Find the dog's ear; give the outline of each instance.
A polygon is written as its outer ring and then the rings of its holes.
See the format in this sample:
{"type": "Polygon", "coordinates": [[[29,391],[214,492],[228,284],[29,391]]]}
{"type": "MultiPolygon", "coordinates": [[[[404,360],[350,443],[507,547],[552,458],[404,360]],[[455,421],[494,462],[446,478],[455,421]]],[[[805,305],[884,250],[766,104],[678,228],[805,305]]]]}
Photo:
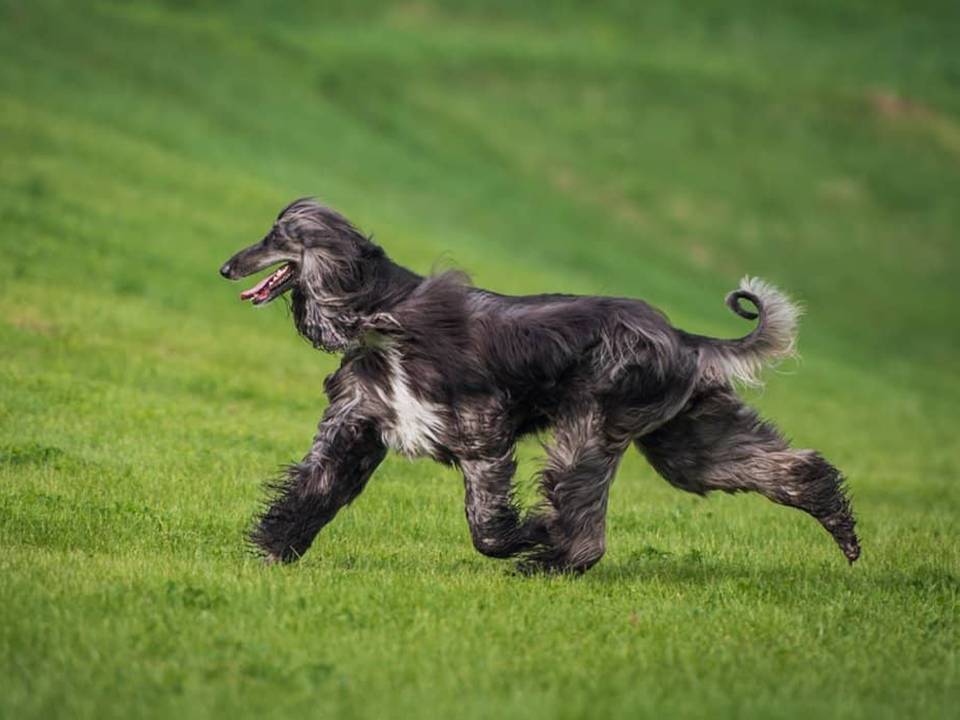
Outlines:
{"type": "Polygon", "coordinates": [[[320,305],[316,303],[309,303],[299,306],[295,301],[294,308],[295,321],[299,331],[315,348],[327,352],[341,352],[349,345],[351,339],[356,333],[357,320],[350,318],[335,318],[327,316],[323,313],[320,305]]]}

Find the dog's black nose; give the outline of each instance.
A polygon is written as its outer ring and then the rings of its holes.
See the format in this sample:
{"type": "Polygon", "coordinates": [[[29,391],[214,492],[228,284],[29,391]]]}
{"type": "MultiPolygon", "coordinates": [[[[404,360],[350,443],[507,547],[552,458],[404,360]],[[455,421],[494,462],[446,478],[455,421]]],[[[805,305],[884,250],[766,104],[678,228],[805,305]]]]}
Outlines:
{"type": "Polygon", "coordinates": [[[222,276],[229,279],[231,271],[231,266],[229,262],[227,262],[221,267],[219,271],[222,276]]]}

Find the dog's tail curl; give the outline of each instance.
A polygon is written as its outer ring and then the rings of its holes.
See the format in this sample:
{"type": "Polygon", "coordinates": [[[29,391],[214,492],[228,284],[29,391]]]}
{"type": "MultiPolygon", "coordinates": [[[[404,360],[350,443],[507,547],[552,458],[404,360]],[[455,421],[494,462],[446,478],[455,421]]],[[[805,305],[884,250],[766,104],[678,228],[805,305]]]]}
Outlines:
{"type": "Polygon", "coordinates": [[[739,288],[726,295],[725,304],[738,316],[751,320],[758,320],[756,327],[746,336],[733,340],[702,338],[701,351],[701,370],[704,378],[721,381],[731,380],[750,386],[761,386],[760,375],[763,368],[796,355],[796,341],[797,327],[802,308],[781,291],[763,280],[749,277],[743,277],[739,288]],[[741,300],[747,300],[756,308],[755,312],[741,306],[741,300]]]}

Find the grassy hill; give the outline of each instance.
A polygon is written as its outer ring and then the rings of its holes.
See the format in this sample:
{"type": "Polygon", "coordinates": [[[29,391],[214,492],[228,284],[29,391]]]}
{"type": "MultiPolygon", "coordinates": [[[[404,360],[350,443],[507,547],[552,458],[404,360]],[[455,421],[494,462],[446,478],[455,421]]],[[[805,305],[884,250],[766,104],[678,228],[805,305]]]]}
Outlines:
{"type": "MultiPolygon", "coordinates": [[[[960,305],[960,12],[954,2],[657,3],[376,2],[301,3],[0,1],[0,717],[701,717],[943,717],[960,701],[958,666],[960,305]],[[263,568],[245,554],[242,539],[264,478],[305,451],[323,407],[322,380],[337,364],[297,339],[281,303],[254,313],[215,272],[227,255],[259,238],[286,201],[309,193],[344,211],[402,262],[420,271],[451,264],[468,269],[477,283],[504,292],[564,291],[642,296],[690,331],[734,337],[747,329],[720,304],[743,273],[757,274],[787,288],[807,306],[799,365],[781,368],[752,399],[801,445],[820,449],[848,474],[860,520],[865,557],[851,569],[811,519],[754,497],[691,498],[670,488],[632,453],[612,489],[608,557],[584,578],[519,578],[471,550],[457,474],[430,463],[388,459],[366,491],[295,568],[263,568]]],[[[524,448],[522,476],[532,476],[540,450],[524,448]]]]}

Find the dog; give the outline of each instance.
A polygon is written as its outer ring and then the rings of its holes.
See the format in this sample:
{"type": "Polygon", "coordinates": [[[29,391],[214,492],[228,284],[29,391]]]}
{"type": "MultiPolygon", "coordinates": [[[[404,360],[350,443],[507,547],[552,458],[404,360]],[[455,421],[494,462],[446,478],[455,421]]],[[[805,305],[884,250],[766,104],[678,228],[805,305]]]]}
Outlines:
{"type": "Polygon", "coordinates": [[[466,516],[474,547],[485,556],[517,559],[521,571],[582,572],[596,564],[604,553],[608,492],[623,454],[632,443],[667,482],[690,493],[755,491],[777,503],[806,511],[823,525],[852,564],[861,552],[842,474],[816,451],[791,448],[779,431],[739,398],[735,385],[755,385],[764,366],[793,355],[799,308],[773,286],[748,277],[725,300],[731,311],[757,325],[741,339],[726,340],[692,334],[673,327],[658,309],[635,299],[557,294],[511,296],[473,287],[462,273],[450,272],[424,277],[399,265],[341,214],[307,197],[285,206],[263,240],[233,255],[219,271],[233,281],[275,266],[280,267],[240,296],[261,306],[289,293],[295,329],[318,350],[342,354],[341,366],[324,381],[329,403],[308,454],[271,484],[272,495],[251,532],[251,541],[268,563],[298,560],[339,510],[358,496],[390,448],[409,457],[428,457],[459,469],[464,479],[466,516]],[[514,497],[515,447],[520,437],[551,431],[539,484],[542,500],[524,514],[514,497]]]}

